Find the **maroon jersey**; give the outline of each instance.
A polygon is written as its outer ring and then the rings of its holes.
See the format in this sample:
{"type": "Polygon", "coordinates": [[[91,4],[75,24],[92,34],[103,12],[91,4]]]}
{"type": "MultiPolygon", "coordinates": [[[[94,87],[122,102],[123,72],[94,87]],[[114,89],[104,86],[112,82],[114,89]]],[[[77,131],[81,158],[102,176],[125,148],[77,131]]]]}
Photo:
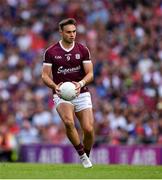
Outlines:
{"type": "MultiPolygon", "coordinates": [[[[72,48],[68,49],[65,49],[62,45],[60,40],[58,43],[48,48],[45,53],[44,65],[48,65],[52,67],[52,71],[53,79],[54,83],[59,84],[60,82],[73,81],[80,82],[78,81],[82,80],[85,75],[84,69],[83,67],[83,63],[87,63],[91,62],[89,50],[85,47],[79,43],[74,43],[72,48]]],[[[87,87],[86,86],[81,89],[81,93],[84,92],[88,91],[87,87]]]]}

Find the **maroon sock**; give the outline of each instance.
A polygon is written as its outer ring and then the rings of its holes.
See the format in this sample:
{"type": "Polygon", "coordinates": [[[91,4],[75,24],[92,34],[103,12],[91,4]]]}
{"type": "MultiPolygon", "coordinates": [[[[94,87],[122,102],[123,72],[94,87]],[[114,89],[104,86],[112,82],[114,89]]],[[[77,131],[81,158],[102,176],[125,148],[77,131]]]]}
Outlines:
{"type": "Polygon", "coordinates": [[[82,144],[80,143],[79,145],[75,146],[74,146],[76,150],[80,156],[84,154],[85,152],[84,153],[84,148],[82,144]]]}
{"type": "Polygon", "coordinates": [[[85,149],[84,147],[84,150],[87,156],[89,157],[90,153],[90,150],[89,149],[85,149]]]}

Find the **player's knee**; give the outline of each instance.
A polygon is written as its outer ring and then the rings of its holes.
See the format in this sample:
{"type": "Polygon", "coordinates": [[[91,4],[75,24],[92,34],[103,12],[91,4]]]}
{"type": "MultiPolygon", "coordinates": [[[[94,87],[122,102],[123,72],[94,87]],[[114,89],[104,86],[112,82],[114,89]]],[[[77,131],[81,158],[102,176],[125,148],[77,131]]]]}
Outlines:
{"type": "Polygon", "coordinates": [[[88,135],[92,135],[94,131],[93,126],[86,126],[84,129],[84,133],[88,135]]]}
{"type": "Polygon", "coordinates": [[[66,129],[70,129],[69,130],[74,128],[74,123],[71,121],[66,121],[64,122],[66,129]]]}

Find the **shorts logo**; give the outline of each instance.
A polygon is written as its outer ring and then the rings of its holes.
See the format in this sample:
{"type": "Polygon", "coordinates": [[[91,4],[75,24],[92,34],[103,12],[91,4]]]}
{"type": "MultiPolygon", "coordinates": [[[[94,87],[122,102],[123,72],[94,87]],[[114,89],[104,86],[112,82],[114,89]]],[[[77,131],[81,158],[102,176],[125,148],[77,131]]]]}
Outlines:
{"type": "Polygon", "coordinates": [[[80,59],[80,54],[75,54],[75,58],[78,59],[80,59]]]}

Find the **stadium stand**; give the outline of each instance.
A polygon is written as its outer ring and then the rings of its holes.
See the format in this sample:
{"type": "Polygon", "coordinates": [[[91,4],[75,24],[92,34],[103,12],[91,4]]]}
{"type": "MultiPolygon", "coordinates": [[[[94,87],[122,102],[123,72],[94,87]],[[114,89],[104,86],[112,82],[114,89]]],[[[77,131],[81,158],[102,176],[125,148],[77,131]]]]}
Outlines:
{"type": "MultiPolygon", "coordinates": [[[[78,41],[88,46],[91,52],[94,65],[94,74],[95,78],[94,83],[89,86],[92,96],[94,106],[95,124],[96,133],[95,146],[102,144],[117,145],[125,144],[126,145],[151,144],[162,145],[162,20],[162,2],[159,0],[154,1],[150,0],[77,0],[37,0],[2,0],[0,10],[0,118],[0,157],[2,152],[7,152],[14,149],[18,149],[22,144],[40,143],[63,144],[70,144],[65,135],[63,125],[58,115],[55,110],[55,106],[51,98],[53,93],[43,84],[41,77],[41,71],[43,59],[43,51],[51,44],[57,42],[59,35],[57,29],[58,22],[64,18],[71,17],[75,18],[78,22],[78,41]]],[[[79,128],[78,123],[75,125],[79,128]]]]}

